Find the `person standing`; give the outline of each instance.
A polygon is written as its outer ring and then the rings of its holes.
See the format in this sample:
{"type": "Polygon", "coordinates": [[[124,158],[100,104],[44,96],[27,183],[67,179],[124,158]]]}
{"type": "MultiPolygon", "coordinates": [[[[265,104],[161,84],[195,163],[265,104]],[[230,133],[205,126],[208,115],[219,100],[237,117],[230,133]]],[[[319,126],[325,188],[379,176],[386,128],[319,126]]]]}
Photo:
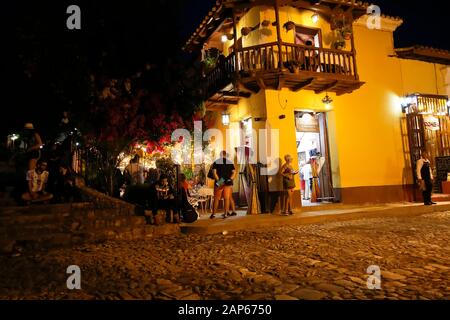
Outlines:
{"type": "Polygon", "coordinates": [[[212,167],[212,171],[214,178],[215,182],[214,187],[214,198],[213,211],[210,217],[211,219],[215,219],[215,214],[217,211],[219,202],[223,195],[224,201],[224,212],[222,216],[225,219],[228,215],[230,207],[230,200],[232,193],[233,181],[236,175],[236,169],[233,163],[229,160],[226,151],[221,151],[221,157],[213,163],[212,167]]]}
{"type": "Polygon", "coordinates": [[[140,158],[139,155],[135,155],[133,159],[130,162],[125,169],[125,174],[124,172],[126,183],[132,186],[140,185],[144,184],[144,170],[143,166],[139,163],[140,158]]]}
{"type": "Polygon", "coordinates": [[[429,159],[429,153],[426,151],[422,151],[421,158],[417,161],[416,168],[416,172],[419,185],[423,193],[424,205],[428,206],[429,205],[433,205],[437,203],[432,202],[431,198],[433,186],[433,175],[431,167],[431,163],[429,159]]]}
{"type": "Polygon", "coordinates": [[[308,161],[301,169],[302,175],[303,173],[303,178],[305,182],[305,189],[304,196],[303,200],[310,200],[311,198],[311,193],[312,175],[312,171],[310,162],[308,161]]]}
{"type": "Polygon", "coordinates": [[[24,131],[20,147],[25,151],[24,156],[26,160],[28,168],[28,171],[36,169],[36,165],[41,155],[42,140],[39,134],[35,129],[32,123],[26,123],[24,127],[24,131]]]}
{"type": "Polygon", "coordinates": [[[281,171],[283,178],[283,182],[284,200],[282,204],[281,213],[283,215],[293,215],[292,207],[293,209],[293,195],[295,187],[295,183],[294,176],[299,173],[293,169],[292,164],[293,161],[292,156],[286,154],[285,159],[286,163],[282,166],[281,171]]]}

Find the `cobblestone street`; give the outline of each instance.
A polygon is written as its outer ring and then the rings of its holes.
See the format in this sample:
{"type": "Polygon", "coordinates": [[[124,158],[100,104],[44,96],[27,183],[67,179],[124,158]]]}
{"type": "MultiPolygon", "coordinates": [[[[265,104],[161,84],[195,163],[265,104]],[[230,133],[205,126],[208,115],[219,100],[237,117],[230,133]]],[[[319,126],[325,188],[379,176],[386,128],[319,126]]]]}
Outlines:
{"type": "Polygon", "coordinates": [[[114,242],[29,254],[25,253],[17,257],[0,256],[0,299],[247,299],[251,300],[270,299],[294,300],[301,299],[450,299],[450,211],[414,217],[368,219],[353,221],[282,227],[254,231],[241,231],[227,234],[207,235],[182,235],[163,237],[154,241],[114,242]],[[78,265],[81,269],[81,290],[66,290],[66,268],[70,265],[78,265]],[[381,290],[368,290],[367,285],[367,267],[377,265],[382,269],[381,290]]]}

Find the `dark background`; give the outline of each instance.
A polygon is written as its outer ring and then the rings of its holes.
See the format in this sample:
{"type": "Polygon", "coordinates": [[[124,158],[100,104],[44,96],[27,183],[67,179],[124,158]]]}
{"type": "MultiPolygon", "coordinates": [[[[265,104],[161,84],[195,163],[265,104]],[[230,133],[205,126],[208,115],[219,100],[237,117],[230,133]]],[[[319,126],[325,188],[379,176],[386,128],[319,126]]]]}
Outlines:
{"type": "MultiPolygon", "coordinates": [[[[164,64],[172,60],[190,61],[179,50],[215,3],[211,0],[132,0],[117,2],[96,0],[86,1],[75,0],[49,1],[18,0],[13,2],[3,2],[0,12],[1,40],[1,73],[3,82],[1,86],[0,99],[2,114],[0,118],[0,134],[4,136],[22,127],[24,122],[32,122],[46,137],[59,122],[62,111],[67,109],[74,112],[87,103],[87,80],[90,74],[101,74],[111,77],[128,76],[142,69],[145,63],[164,64]],[[81,7],[82,30],[69,31],[66,27],[66,7],[74,3],[81,7]]],[[[396,33],[396,48],[417,44],[436,47],[450,50],[448,31],[448,13],[444,1],[431,0],[425,1],[415,1],[375,0],[384,14],[401,16],[405,22],[396,33]]]]}

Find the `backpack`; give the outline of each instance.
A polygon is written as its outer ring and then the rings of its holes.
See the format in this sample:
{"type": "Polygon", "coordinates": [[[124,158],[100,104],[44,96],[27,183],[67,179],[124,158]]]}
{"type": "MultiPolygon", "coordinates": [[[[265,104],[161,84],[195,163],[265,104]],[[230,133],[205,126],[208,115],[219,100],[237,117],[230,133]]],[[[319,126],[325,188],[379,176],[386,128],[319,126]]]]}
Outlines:
{"type": "Polygon", "coordinates": [[[210,179],[215,180],[214,173],[213,175],[214,164],[212,164],[208,172],[207,177],[210,179]]]}
{"type": "Polygon", "coordinates": [[[186,202],[181,211],[183,222],[188,223],[192,223],[199,219],[199,215],[197,211],[193,206],[186,202]]]}

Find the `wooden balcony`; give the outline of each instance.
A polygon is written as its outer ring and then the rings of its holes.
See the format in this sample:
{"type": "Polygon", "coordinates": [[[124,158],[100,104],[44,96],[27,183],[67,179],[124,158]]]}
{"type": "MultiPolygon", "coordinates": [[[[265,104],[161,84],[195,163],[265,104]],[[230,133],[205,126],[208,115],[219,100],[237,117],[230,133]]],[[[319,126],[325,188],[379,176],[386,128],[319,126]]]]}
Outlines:
{"type": "Polygon", "coordinates": [[[306,90],[312,90],[318,94],[324,92],[334,92],[338,95],[350,93],[361,87],[364,83],[359,80],[354,53],[349,51],[310,47],[286,43],[269,43],[243,49],[221,61],[215,69],[208,74],[205,79],[205,90],[210,104],[221,104],[225,105],[238,103],[239,95],[233,91],[233,85],[237,80],[248,90],[255,93],[262,89],[271,89],[280,90],[285,87],[293,91],[306,90]],[[228,96],[224,96],[223,92],[229,92],[228,96]]]}

